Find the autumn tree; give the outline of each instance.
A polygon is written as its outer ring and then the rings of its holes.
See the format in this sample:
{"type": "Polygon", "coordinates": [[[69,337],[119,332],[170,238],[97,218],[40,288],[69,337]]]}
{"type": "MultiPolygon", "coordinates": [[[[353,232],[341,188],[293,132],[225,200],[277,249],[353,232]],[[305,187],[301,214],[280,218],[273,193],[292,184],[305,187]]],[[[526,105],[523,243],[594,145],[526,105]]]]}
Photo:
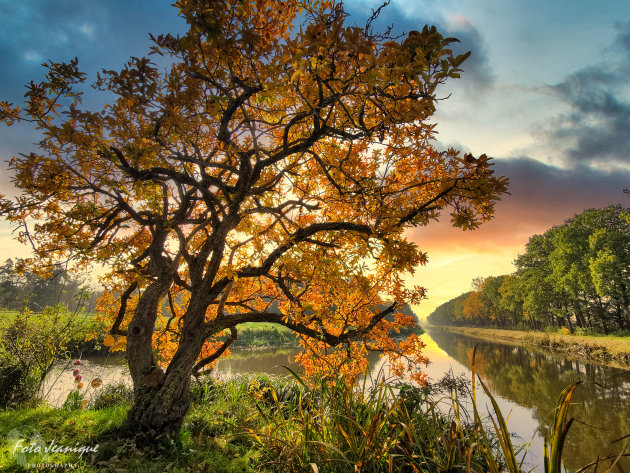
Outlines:
{"type": "Polygon", "coordinates": [[[373,30],[374,15],[364,27],[350,26],[341,3],[285,0],[224,1],[182,0],[175,4],[190,27],[184,36],[154,35],[151,53],[167,57],[169,65],[163,72],[147,58],[132,58],[121,71],[101,71],[93,87],[109,94],[110,103],[98,112],[81,109],[81,84],[86,80],[76,61],[48,64],[46,80],[28,85],[24,110],[4,102],[1,108],[4,122],[31,121],[44,133],[37,152],[12,158],[10,167],[19,196],[1,200],[1,213],[21,229],[20,239],[32,243],[40,270],[60,259],[71,259],[78,268],[99,262],[110,269],[99,308],[110,317],[115,344],[126,348],[135,394],[128,424],[150,436],[178,429],[190,403],[191,374],[206,371],[238,335],[238,326],[247,322],[275,322],[299,334],[304,354],[299,358],[307,374],[343,373],[350,379],[365,368],[365,354],[372,349],[388,355],[395,371],[416,370],[423,359],[420,344],[414,335],[400,342],[389,337],[392,330],[413,322],[398,309],[425,297],[422,287],[406,288],[403,278],[426,260],[421,250],[404,236],[407,228],[427,224],[447,209],[455,226],[470,230],[493,215],[494,203],[506,189],[506,178],[494,176],[489,158],[433,148],[434,124],[428,123],[436,108],[438,85],[457,76],[467,55],[454,55],[449,45],[457,40],[444,37],[432,26],[398,39],[373,30]]]}

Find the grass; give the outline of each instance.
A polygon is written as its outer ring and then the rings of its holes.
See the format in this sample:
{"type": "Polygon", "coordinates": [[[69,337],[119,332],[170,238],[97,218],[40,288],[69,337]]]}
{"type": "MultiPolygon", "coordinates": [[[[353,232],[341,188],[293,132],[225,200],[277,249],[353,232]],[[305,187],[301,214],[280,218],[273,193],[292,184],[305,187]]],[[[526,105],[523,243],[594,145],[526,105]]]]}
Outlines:
{"type": "MultiPolygon", "coordinates": [[[[61,410],[39,407],[0,412],[0,470],[5,471],[23,471],[13,452],[17,435],[36,430],[45,445],[54,440],[59,445],[99,447],[81,458],[74,454],[54,454],[45,460],[49,463],[71,463],[78,472],[107,471],[126,472],[307,472],[311,473],[452,472],[471,472],[520,473],[519,448],[513,445],[502,414],[488,389],[479,377],[472,386],[473,414],[469,416],[458,398],[465,390],[451,389],[446,394],[435,386],[426,388],[398,384],[379,379],[353,387],[339,382],[332,385],[325,382],[310,385],[294,373],[293,381],[261,375],[244,376],[224,382],[211,380],[193,385],[194,402],[177,437],[161,439],[149,448],[140,449],[116,432],[125,419],[127,405],[114,405],[98,410],[61,410]],[[478,385],[486,392],[493,404],[492,415],[481,419],[475,402],[478,385]],[[437,406],[445,399],[452,407],[447,413],[437,406]]],[[[551,435],[546,440],[545,473],[560,473],[563,442],[572,422],[568,416],[574,384],[561,394],[551,435]]],[[[608,457],[599,467],[610,467],[619,457],[608,457]]],[[[31,460],[38,461],[37,455],[31,455],[31,460]]]]}
{"type": "Polygon", "coordinates": [[[554,352],[564,354],[587,361],[595,361],[609,364],[613,366],[630,367],[630,336],[600,335],[583,335],[559,333],[551,333],[483,328],[461,327],[442,327],[450,331],[477,338],[496,341],[514,342],[534,346],[554,352]]]}
{"type": "Polygon", "coordinates": [[[299,339],[291,330],[281,325],[273,323],[246,323],[238,327],[238,337],[234,343],[234,347],[268,347],[291,346],[299,346],[299,339]]]}

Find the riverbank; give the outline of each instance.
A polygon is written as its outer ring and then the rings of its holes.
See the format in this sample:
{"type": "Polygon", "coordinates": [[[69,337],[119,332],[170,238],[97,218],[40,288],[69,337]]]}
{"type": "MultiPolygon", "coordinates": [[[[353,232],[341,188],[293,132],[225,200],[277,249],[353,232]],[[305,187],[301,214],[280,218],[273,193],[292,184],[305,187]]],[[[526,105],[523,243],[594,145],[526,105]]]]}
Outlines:
{"type": "Polygon", "coordinates": [[[593,362],[630,370],[630,337],[600,336],[591,336],[525,331],[483,328],[443,326],[433,326],[470,337],[497,342],[515,343],[537,348],[546,351],[559,354],[569,359],[574,359],[589,362],[593,362]]]}
{"type": "Polygon", "coordinates": [[[0,471],[20,471],[28,464],[45,464],[62,469],[66,466],[78,472],[105,471],[131,471],[150,473],[169,471],[257,472],[316,471],[323,473],[365,471],[411,471],[421,465],[429,472],[445,471],[452,463],[466,458],[473,471],[486,471],[500,456],[496,442],[483,446],[481,435],[493,437],[493,432],[482,433],[482,425],[462,424],[459,417],[438,414],[436,409],[430,409],[435,415],[426,415],[422,408],[430,401],[423,389],[407,385],[403,390],[383,382],[358,391],[346,385],[340,377],[331,385],[324,381],[310,389],[303,384],[260,375],[253,375],[223,382],[209,379],[206,383],[192,385],[193,403],[178,434],[155,442],[146,449],[120,433],[131,398],[120,396],[112,400],[108,392],[99,396],[100,402],[89,403],[84,409],[53,409],[42,407],[0,411],[0,471]],[[458,435],[443,436],[454,425],[458,435]],[[46,451],[51,446],[59,446],[61,450],[46,451]]]}

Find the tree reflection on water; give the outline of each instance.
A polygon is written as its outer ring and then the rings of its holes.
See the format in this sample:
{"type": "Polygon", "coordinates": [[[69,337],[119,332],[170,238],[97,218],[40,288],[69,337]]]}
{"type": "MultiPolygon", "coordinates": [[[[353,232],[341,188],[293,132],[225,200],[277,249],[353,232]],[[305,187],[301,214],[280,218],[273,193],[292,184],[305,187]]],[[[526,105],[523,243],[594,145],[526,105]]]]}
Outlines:
{"type": "MultiPolygon", "coordinates": [[[[470,369],[473,349],[477,343],[476,368],[480,376],[487,381],[498,395],[530,409],[539,423],[538,430],[542,436],[548,435],[553,421],[554,409],[559,395],[563,388],[578,380],[583,380],[574,397],[574,405],[570,413],[576,420],[573,424],[566,440],[563,457],[565,465],[570,471],[574,471],[597,458],[611,452],[619,453],[623,448],[623,441],[608,448],[610,442],[630,433],[630,371],[560,358],[518,346],[481,341],[433,328],[429,334],[440,348],[453,358],[470,369]]],[[[628,458],[619,461],[625,470],[630,466],[628,458]]]]}

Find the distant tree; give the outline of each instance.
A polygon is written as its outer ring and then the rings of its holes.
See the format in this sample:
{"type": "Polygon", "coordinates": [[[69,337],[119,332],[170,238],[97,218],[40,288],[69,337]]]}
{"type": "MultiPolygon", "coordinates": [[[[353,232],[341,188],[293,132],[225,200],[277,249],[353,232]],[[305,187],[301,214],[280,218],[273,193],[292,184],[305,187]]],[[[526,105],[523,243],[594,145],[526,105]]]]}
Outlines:
{"type": "Polygon", "coordinates": [[[46,307],[51,307],[61,303],[70,307],[74,303],[81,304],[78,300],[82,293],[84,284],[79,277],[69,272],[60,266],[55,267],[49,277],[43,278],[23,268],[18,268],[18,264],[9,258],[0,267],[0,308],[19,310],[26,308],[37,313],[46,307]]]}
{"type": "Polygon", "coordinates": [[[464,302],[470,294],[470,292],[463,294],[440,305],[427,317],[427,321],[431,324],[438,325],[461,325],[465,318],[464,309],[464,302]]]}
{"type": "Polygon", "coordinates": [[[47,64],[47,79],[29,86],[23,113],[6,102],[1,105],[3,121],[32,120],[44,133],[39,152],[13,158],[11,165],[21,197],[0,200],[0,212],[23,229],[20,239],[34,243],[40,269],[69,256],[79,268],[98,262],[109,265],[108,292],[100,301],[100,309],[109,315],[118,346],[125,346],[136,397],[128,425],[151,437],[178,430],[190,403],[190,375],[211,366],[237,336],[237,326],[247,322],[276,322],[299,334],[304,354],[299,358],[307,374],[343,373],[351,380],[364,369],[368,349],[388,353],[395,373],[418,369],[424,359],[416,336],[398,342],[389,337],[391,328],[413,323],[399,308],[424,298],[423,288],[406,289],[403,277],[425,262],[425,255],[403,236],[407,228],[427,224],[448,208],[453,225],[471,230],[492,216],[495,202],[506,189],[507,178],[494,176],[489,159],[433,148],[436,89],[448,78],[458,77],[467,54],[455,56],[450,48],[453,38],[444,38],[433,26],[410,32],[403,43],[373,30],[374,15],[363,28],[347,25],[343,4],[325,1],[217,1],[181,0],[175,4],[190,27],[183,36],[161,35],[153,38],[152,53],[169,56],[173,64],[163,73],[146,58],[132,58],[121,71],[102,71],[94,85],[114,99],[101,112],[82,111],[80,85],[85,79],[76,62],[47,64]],[[40,222],[26,234],[28,220],[40,222]],[[225,343],[218,340],[227,330],[231,335],[225,343]],[[384,310],[370,310],[387,302],[384,310]]]}
{"type": "Polygon", "coordinates": [[[567,327],[572,333],[576,327],[604,332],[630,328],[630,211],[617,204],[601,209],[589,209],[540,235],[532,235],[526,246],[526,251],[515,260],[516,272],[511,275],[474,279],[472,292],[461,295],[437,308],[429,317],[430,323],[450,323],[457,320],[461,323],[504,326],[509,322],[515,326],[522,323],[539,330],[546,326],[567,327]],[[457,317],[455,301],[463,299],[463,317],[457,317]]]}

